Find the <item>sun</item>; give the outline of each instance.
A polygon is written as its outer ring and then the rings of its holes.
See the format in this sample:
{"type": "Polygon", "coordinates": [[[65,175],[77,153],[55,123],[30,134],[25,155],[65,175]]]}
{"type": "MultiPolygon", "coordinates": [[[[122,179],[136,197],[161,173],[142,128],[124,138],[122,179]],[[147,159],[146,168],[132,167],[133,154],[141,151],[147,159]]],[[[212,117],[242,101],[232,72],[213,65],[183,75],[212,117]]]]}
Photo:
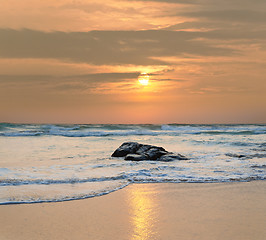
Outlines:
{"type": "Polygon", "coordinates": [[[142,85],[147,86],[149,83],[149,75],[146,73],[141,73],[139,77],[138,78],[138,82],[142,85]]]}

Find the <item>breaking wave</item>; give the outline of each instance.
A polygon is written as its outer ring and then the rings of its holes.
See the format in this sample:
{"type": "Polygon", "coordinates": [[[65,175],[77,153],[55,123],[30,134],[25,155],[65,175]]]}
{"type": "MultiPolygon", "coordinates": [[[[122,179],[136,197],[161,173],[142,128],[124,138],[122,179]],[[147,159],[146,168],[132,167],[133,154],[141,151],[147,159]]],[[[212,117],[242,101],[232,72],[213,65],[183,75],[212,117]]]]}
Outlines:
{"type": "Polygon", "coordinates": [[[180,125],[176,124],[162,125],[151,125],[147,124],[135,125],[120,124],[116,125],[115,124],[107,125],[58,125],[44,125],[10,124],[1,123],[0,126],[0,136],[12,137],[35,136],[49,135],[52,136],[77,137],[88,137],[97,136],[101,137],[110,136],[128,136],[141,135],[154,136],[165,135],[174,136],[184,134],[220,135],[253,135],[266,134],[266,125],[180,125]]]}

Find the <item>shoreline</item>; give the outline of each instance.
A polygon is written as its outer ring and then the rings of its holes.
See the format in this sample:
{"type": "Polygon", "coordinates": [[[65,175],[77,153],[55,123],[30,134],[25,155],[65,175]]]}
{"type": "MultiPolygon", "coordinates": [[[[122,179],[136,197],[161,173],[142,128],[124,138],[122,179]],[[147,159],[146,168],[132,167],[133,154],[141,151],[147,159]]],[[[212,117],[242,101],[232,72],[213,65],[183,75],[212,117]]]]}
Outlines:
{"type": "Polygon", "coordinates": [[[122,189],[101,196],[69,201],[27,204],[14,204],[0,205],[0,240],[17,239],[15,240],[34,239],[115,239],[192,239],[252,239],[261,240],[266,238],[266,231],[264,225],[266,221],[266,181],[253,181],[248,182],[202,183],[142,183],[130,184],[122,189]]]}
{"type": "Polygon", "coordinates": [[[88,196],[77,198],[73,198],[61,200],[42,200],[34,202],[14,202],[4,203],[0,203],[0,206],[11,205],[22,205],[27,204],[25,205],[38,204],[43,204],[56,203],[60,203],[74,201],[84,200],[88,199],[101,197],[115,192],[120,191],[132,185],[140,185],[145,184],[143,185],[154,184],[182,184],[180,185],[187,184],[227,184],[244,183],[257,182],[266,181],[266,179],[256,179],[258,180],[246,181],[234,181],[214,182],[184,182],[136,182],[128,183],[126,186],[120,187],[116,189],[114,189],[109,192],[100,193],[93,196],[88,196]]]}

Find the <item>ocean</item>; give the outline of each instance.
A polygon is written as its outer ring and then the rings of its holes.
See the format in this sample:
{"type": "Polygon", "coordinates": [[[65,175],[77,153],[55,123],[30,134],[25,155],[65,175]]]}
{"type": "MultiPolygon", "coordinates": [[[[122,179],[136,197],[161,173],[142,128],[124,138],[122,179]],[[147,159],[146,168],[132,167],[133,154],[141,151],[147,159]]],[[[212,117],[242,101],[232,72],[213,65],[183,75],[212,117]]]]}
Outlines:
{"type": "Polygon", "coordinates": [[[171,124],[163,125],[141,124],[135,125],[113,124],[99,125],[91,124],[69,125],[19,124],[0,123],[0,204],[52,202],[80,199],[104,195],[125,187],[133,183],[157,183],[172,182],[177,184],[182,182],[191,183],[230,182],[236,182],[262,180],[266,180],[266,125],[261,124],[237,125],[201,125],[171,124]],[[186,156],[189,160],[167,162],[149,161],[136,162],[123,160],[123,158],[111,158],[111,154],[124,142],[135,141],[136,142],[164,147],[166,150],[186,156]]]}

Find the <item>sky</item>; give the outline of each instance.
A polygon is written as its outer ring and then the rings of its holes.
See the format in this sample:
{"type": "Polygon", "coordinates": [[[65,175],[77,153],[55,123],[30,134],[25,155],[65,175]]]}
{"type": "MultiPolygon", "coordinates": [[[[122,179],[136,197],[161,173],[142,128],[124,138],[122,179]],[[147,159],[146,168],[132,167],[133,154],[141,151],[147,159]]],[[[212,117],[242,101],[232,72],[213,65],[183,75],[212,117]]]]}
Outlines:
{"type": "Polygon", "coordinates": [[[111,0],[0,0],[0,122],[37,123],[211,123],[266,123],[266,0],[155,0],[151,1],[111,0]],[[143,77],[147,80],[146,84],[141,84],[143,77]]]}

